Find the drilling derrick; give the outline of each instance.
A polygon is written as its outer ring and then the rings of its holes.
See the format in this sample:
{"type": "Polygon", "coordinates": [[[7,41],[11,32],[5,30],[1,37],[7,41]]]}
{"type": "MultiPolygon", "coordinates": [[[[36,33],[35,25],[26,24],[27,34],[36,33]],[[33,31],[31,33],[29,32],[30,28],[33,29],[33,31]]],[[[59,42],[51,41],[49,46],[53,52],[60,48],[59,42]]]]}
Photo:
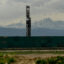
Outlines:
{"type": "Polygon", "coordinates": [[[26,6],[26,36],[29,37],[31,36],[31,23],[30,12],[30,6],[26,6]]]}

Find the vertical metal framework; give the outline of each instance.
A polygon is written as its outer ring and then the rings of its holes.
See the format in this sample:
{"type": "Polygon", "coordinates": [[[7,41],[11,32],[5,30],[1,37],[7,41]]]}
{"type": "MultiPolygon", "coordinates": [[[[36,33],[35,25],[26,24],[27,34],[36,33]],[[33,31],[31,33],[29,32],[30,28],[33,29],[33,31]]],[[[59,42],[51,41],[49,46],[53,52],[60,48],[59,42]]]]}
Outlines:
{"type": "Polygon", "coordinates": [[[27,18],[26,23],[26,36],[29,37],[31,36],[31,23],[30,12],[30,6],[26,6],[26,20],[27,18]]]}

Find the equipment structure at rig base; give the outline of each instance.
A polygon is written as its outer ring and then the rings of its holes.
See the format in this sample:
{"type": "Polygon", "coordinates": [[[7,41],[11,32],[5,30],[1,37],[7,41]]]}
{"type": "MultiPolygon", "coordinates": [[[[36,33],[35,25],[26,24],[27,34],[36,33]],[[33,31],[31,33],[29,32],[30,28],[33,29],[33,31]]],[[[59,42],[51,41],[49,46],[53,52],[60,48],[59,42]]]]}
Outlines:
{"type": "Polygon", "coordinates": [[[30,12],[30,6],[26,6],[26,36],[29,37],[31,36],[31,23],[30,12]]]}

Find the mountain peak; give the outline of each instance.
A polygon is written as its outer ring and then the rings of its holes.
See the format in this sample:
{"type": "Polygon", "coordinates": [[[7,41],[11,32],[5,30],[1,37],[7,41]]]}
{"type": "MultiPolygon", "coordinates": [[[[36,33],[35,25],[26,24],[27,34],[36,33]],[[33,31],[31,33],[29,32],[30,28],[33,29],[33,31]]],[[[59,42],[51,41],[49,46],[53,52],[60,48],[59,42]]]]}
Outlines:
{"type": "Polygon", "coordinates": [[[43,19],[44,22],[52,22],[52,19],[48,18],[43,19]]]}

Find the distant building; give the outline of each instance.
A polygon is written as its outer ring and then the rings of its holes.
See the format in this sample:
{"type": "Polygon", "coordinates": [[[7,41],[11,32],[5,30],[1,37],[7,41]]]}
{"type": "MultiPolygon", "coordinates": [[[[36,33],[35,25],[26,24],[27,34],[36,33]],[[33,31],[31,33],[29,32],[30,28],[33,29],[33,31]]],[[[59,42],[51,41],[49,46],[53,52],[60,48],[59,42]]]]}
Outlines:
{"type": "Polygon", "coordinates": [[[29,37],[31,36],[31,23],[30,12],[30,6],[26,6],[26,36],[29,37]]]}

